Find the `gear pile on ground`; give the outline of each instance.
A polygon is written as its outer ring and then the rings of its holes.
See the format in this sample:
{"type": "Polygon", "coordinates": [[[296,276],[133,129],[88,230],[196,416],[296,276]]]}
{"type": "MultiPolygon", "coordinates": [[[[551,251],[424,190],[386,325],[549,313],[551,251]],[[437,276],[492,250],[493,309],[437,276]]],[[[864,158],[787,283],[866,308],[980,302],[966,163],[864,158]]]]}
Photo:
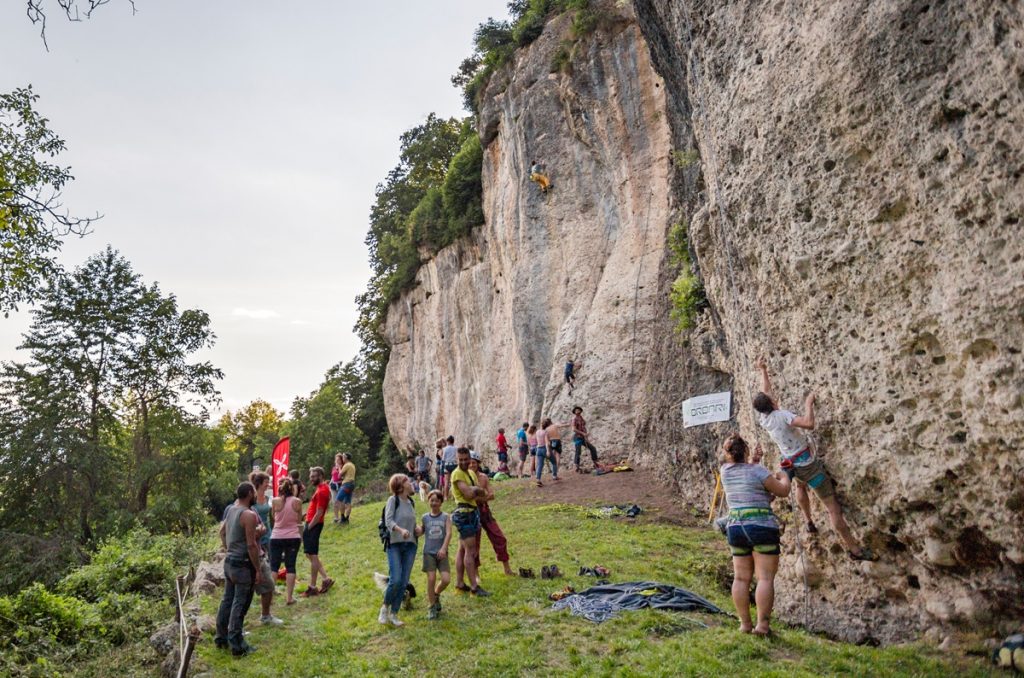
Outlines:
{"type": "Polygon", "coordinates": [[[597,623],[611,619],[623,610],[638,610],[646,607],[679,611],[694,611],[721,614],[725,612],[704,598],[682,588],[648,581],[595,586],[576,594],[568,596],[554,602],[553,609],[558,610],[568,609],[573,615],[580,616],[597,623]]]}

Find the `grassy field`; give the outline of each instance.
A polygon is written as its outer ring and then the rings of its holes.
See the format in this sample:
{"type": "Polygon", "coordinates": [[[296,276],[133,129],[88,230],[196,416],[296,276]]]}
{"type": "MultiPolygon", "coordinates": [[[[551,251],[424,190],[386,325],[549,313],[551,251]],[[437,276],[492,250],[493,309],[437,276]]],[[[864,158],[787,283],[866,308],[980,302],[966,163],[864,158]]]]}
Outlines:
{"type": "MultiPolygon", "coordinates": [[[[444,612],[438,621],[427,621],[425,595],[416,599],[414,610],[401,612],[404,628],[382,627],[376,619],[382,596],[370,578],[373,571],[387,572],[376,526],[382,503],[357,506],[349,526],[327,525],[320,550],[330,575],[339,582],[328,595],[303,601],[294,606],[275,605],[275,613],[287,622],[282,628],[263,628],[258,622],[258,600],[249,615],[250,642],[258,652],[242,659],[215,649],[211,637],[202,639],[193,673],[207,671],[216,676],[379,676],[411,673],[436,676],[632,676],[716,676],[720,675],[801,676],[842,675],[915,676],[990,675],[983,661],[952,664],[933,651],[917,645],[878,649],[835,643],[776,623],[776,636],[768,641],[738,633],[736,620],[726,616],[653,611],[623,612],[619,617],[599,625],[552,609],[547,595],[568,583],[583,591],[594,580],[574,575],[580,565],[603,565],[612,569],[611,581],[652,580],[686,587],[728,610],[732,605],[720,582],[729,562],[726,546],[715,532],[647,522],[632,524],[619,519],[594,519],[573,505],[516,506],[518,487],[503,483],[493,509],[509,539],[513,569],[555,563],[568,575],[555,582],[504,577],[485,538],[483,557],[484,586],[495,595],[479,600],[450,589],[443,596],[444,612]]],[[[417,563],[412,582],[422,593],[426,583],[417,563]]],[[[219,599],[215,596],[202,601],[204,612],[214,613],[219,599]]]]}

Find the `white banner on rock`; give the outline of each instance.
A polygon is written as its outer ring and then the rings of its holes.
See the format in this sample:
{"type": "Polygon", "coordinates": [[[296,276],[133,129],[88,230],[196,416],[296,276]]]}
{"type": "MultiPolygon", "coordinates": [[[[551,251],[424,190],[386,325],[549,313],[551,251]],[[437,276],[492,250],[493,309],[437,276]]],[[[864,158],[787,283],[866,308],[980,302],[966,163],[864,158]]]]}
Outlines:
{"type": "Polygon", "coordinates": [[[716,422],[726,421],[730,419],[731,413],[731,392],[721,392],[719,393],[707,394],[693,397],[683,402],[682,408],[684,428],[716,422]]]}

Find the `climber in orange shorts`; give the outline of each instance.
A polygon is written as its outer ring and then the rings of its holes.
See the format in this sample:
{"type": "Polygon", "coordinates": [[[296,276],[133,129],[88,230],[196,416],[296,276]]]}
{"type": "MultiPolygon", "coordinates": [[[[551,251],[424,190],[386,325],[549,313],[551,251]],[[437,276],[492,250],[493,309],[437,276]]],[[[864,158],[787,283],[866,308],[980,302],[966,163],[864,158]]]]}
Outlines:
{"type": "Polygon", "coordinates": [[[542,192],[545,193],[551,188],[551,183],[544,166],[536,161],[532,161],[531,164],[529,177],[531,181],[533,181],[538,184],[542,192]]]}

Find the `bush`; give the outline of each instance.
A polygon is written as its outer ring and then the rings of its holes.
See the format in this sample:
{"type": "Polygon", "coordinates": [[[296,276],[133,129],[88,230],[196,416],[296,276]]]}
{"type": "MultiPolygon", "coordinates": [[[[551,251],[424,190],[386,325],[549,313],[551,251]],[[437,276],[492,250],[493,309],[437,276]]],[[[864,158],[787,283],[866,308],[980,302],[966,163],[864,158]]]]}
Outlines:
{"type": "Polygon", "coordinates": [[[0,529],[0,543],[4,544],[4,549],[0,550],[0,594],[14,594],[37,581],[47,586],[55,585],[68,571],[86,562],[87,556],[77,544],[57,538],[46,538],[0,529]]]}
{"type": "Polygon", "coordinates": [[[72,596],[51,593],[41,584],[37,582],[14,597],[0,599],[0,628],[4,641],[22,646],[35,642],[50,641],[63,644],[73,644],[94,631],[98,624],[96,613],[87,602],[72,596]]]}
{"type": "Polygon", "coordinates": [[[171,598],[175,573],[175,556],[187,560],[189,555],[182,539],[169,536],[152,536],[139,528],[123,537],[108,539],[94,556],[92,562],[72,572],[59,583],[58,588],[61,592],[94,602],[109,593],[136,593],[155,598],[171,598]]]}
{"type": "Polygon", "coordinates": [[[672,308],[670,315],[676,322],[678,332],[692,327],[697,314],[706,304],[706,296],[701,281],[692,269],[687,236],[687,226],[684,221],[674,225],[670,231],[668,244],[671,255],[671,262],[678,270],[678,275],[671,288],[670,297],[672,308]]]}
{"type": "Polygon", "coordinates": [[[126,642],[147,637],[152,629],[172,618],[174,609],[173,604],[167,600],[155,601],[143,595],[135,593],[106,593],[100,597],[93,607],[101,624],[97,631],[106,641],[114,645],[120,645],[126,642]]]}

